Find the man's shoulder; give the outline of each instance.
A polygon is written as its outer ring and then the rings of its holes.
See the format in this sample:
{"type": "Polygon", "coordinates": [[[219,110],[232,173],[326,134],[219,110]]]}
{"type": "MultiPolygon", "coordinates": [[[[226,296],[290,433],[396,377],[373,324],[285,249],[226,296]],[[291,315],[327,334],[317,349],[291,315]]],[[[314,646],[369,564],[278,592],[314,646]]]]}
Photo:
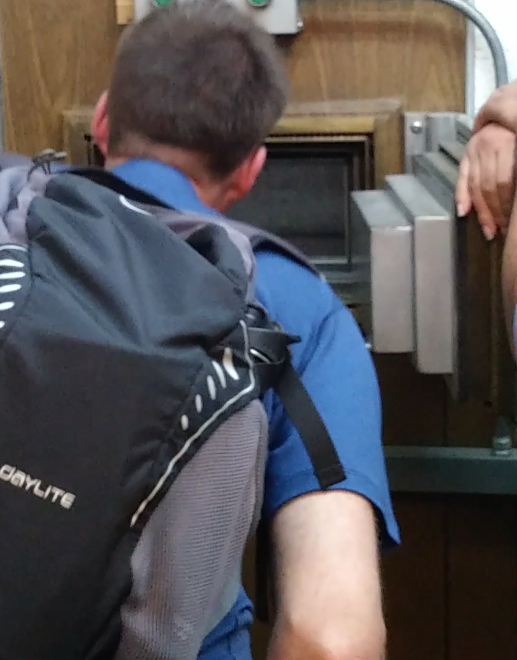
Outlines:
{"type": "Polygon", "coordinates": [[[283,254],[269,250],[259,250],[256,254],[257,269],[256,284],[257,296],[276,320],[282,323],[287,330],[294,331],[293,325],[297,327],[300,335],[300,324],[305,326],[309,321],[316,322],[323,319],[330,313],[343,309],[344,307],[325,280],[307,267],[283,254]]]}
{"type": "Polygon", "coordinates": [[[267,250],[262,250],[256,253],[257,270],[256,281],[256,295],[260,302],[264,305],[272,319],[279,323],[286,331],[299,336],[302,341],[293,347],[293,356],[296,367],[303,368],[300,360],[319,343],[327,341],[329,332],[334,333],[338,327],[339,341],[327,345],[327,352],[354,351],[357,346],[364,347],[364,340],[353,315],[337,296],[331,286],[321,277],[300,263],[281,254],[267,250]]]}

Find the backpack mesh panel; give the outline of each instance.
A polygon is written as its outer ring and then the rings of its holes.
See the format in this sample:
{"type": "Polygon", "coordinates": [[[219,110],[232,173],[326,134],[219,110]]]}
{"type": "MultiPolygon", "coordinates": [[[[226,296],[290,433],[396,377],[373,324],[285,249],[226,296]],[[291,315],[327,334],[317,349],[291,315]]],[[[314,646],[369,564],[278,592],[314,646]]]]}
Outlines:
{"type": "Polygon", "coordinates": [[[268,430],[267,418],[260,401],[253,401],[219,428],[183,470],[145,528],[132,560],[134,584],[130,598],[122,609],[123,633],[116,660],[195,660],[205,636],[229,610],[234,603],[240,587],[242,557],[247,540],[254,530],[261,511],[268,430]]]}

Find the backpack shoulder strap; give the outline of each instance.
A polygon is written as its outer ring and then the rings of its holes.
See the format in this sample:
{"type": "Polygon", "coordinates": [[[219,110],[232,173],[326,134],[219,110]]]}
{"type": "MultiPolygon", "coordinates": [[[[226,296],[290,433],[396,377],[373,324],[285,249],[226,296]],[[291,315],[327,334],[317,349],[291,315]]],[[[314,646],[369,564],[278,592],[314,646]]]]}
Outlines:
{"type": "Polygon", "coordinates": [[[289,345],[299,341],[299,337],[289,335],[277,324],[271,322],[262,308],[255,304],[248,312],[250,349],[255,360],[262,393],[272,388],[276,392],[283,404],[285,411],[297,429],[303,441],[312,463],[321,488],[326,489],[342,481],[346,478],[344,469],[324,423],[301,379],[291,362],[289,345]]]}

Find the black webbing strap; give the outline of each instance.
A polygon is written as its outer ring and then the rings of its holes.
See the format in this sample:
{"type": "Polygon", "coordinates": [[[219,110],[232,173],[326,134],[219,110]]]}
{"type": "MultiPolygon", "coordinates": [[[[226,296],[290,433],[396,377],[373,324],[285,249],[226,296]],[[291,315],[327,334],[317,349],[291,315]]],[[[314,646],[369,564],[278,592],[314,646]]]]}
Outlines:
{"type": "MultiPolygon", "coordinates": [[[[279,397],[287,414],[300,435],[314,468],[315,474],[322,489],[326,489],[346,478],[345,471],[324,423],[311,398],[290,360],[289,344],[296,342],[298,338],[289,336],[279,328],[265,328],[250,327],[249,331],[251,351],[256,360],[260,354],[265,360],[256,362],[262,393],[272,387],[279,397]]],[[[258,527],[256,537],[255,584],[255,609],[257,618],[264,622],[270,621],[270,609],[275,609],[275,595],[271,585],[271,574],[274,569],[271,554],[270,532],[268,522],[262,519],[258,527]]]]}
{"type": "Polygon", "coordinates": [[[282,403],[285,411],[300,435],[309,455],[321,488],[326,489],[346,478],[344,469],[325,425],[302,381],[291,362],[289,345],[300,341],[299,337],[287,334],[277,325],[271,323],[264,312],[255,306],[248,311],[250,351],[254,359],[261,386],[261,394],[273,387],[282,403]]]}
{"type": "Polygon", "coordinates": [[[345,471],[337,452],[323,421],[312,400],[290,360],[287,360],[284,366],[283,372],[274,389],[281,400],[285,410],[301,437],[312,463],[321,488],[326,489],[346,478],[345,471]]]}

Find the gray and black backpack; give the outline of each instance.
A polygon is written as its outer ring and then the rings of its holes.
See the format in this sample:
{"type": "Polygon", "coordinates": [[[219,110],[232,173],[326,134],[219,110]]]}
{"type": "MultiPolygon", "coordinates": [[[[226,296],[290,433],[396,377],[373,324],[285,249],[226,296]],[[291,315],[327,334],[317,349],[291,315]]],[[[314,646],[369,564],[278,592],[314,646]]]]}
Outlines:
{"type": "Polygon", "coordinates": [[[219,580],[229,603],[235,599],[243,545],[260,515],[262,472],[267,450],[267,423],[260,399],[265,390],[275,388],[303,438],[323,488],[345,478],[342,467],[323,424],[289,361],[289,344],[297,340],[275,325],[254,298],[254,248],[266,243],[305,264],[304,258],[278,239],[243,225],[177,212],[104,170],[88,169],[50,175],[37,163],[4,169],[0,179],[0,660],[45,660],[195,658],[204,635],[214,625],[199,608],[219,580]],[[230,498],[242,498],[242,518],[229,520],[212,506],[214,474],[230,498]],[[220,533],[230,525],[243,526],[239,547],[226,547],[220,533]],[[245,493],[234,492],[231,485],[238,470],[250,473],[250,489],[245,493]],[[191,536],[193,518],[205,521],[203,538],[191,536]]]}

